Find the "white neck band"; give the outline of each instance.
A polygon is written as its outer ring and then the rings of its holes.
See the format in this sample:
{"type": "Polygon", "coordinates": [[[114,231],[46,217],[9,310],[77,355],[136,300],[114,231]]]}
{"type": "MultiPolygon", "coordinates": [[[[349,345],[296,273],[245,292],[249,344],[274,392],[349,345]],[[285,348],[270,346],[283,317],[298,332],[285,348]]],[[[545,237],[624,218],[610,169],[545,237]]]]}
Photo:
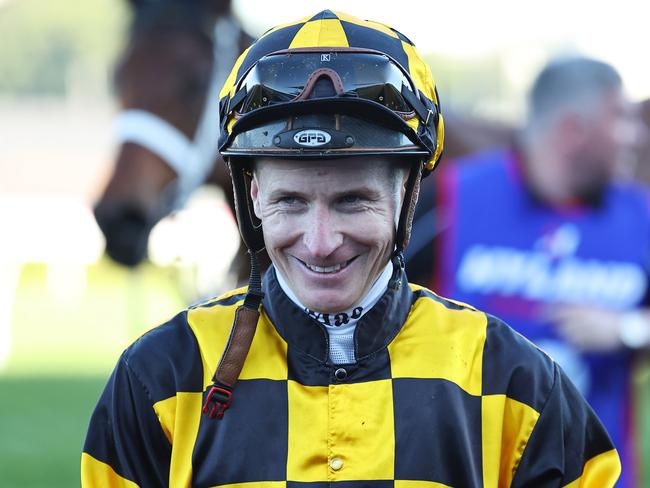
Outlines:
{"type": "Polygon", "coordinates": [[[359,319],[373,307],[385,292],[393,272],[393,265],[390,260],[384,269],[365,296],[352,307],[348,310],[341,311],[337,313],[324,313],[312,310],[304,306],[290,287],[278,269],[276,267],[276,275],[279,283],[282,289],[289,298],[301,309],[306,313],[320,322],[335,333],[337,331],[348,330],[354,327],[359,319]]]}

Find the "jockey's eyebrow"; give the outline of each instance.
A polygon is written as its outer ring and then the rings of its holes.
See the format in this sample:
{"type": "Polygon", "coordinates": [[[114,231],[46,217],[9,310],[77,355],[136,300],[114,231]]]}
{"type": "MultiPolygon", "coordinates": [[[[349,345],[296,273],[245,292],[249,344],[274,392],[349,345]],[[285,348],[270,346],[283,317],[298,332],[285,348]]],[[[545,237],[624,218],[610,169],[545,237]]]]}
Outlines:
{"type": "MultiPolygon", "coordinates": [[[[381,198],[381,194],[378,189],[368,185],[361,184],[357,186],[351,186],[328,194],[330,199],[335,200],[353,194],[360,195],[372,200],[381,198]]],[[[299,191],[292,187],[287,186],[285,187],[279,187],[275,188],[268,193],[268,199],[273,200],[282,197],[303,197],[313,195],[313,192],[299,191]]]]}

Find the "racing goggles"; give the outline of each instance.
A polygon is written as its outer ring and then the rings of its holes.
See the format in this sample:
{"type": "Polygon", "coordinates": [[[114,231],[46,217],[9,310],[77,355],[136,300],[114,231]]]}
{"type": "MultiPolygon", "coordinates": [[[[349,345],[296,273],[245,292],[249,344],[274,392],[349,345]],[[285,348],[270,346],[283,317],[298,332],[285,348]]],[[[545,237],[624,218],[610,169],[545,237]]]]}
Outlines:
{"type": "Polygon", "coordinates": [[[243,75],[230,102],[228,112],[235,112],[235,116],[242,116],[258,109],[307,99],[330,98],[360,99],[377,103],[396,113],[404,120],[409,120],[417,114],[426,125],[434,112],[421,101],[418,91],[408,73],[394,60],[385,54],[370,50],[344,48],[338,50],[334,48],[327,51],[308,49],[281,50],[261,58],[243,75]]]}

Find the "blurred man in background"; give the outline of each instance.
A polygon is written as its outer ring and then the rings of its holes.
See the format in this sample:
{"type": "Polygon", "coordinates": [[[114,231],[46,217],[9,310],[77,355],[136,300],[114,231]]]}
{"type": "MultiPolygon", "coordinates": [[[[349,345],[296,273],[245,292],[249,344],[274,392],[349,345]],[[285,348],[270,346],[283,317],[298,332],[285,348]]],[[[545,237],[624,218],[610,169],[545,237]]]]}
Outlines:
{"type": "Polygon", "coordinates": [[[631,184],[617,182],[617,177],[638,134],[635,116],[623,93],[621,78],[610,65],[584,57],[553,61],[538,75],[530,95],[528,124],[517,148],[481,153],[447,166],[436,182],[436,189],[426,188],[414,229],[413,244],[407,263],[410,277],[446,296],[465,301],[501,317],[557,360],[585,395],[610,432],[623,460],[623,474],[619,486],[630,486],[635,478],[630,421],[630,378],[634,351],[650,344],[650,321],[648,317],[648,259],[650,252],[650,220],[647,189],[631,184]]]}

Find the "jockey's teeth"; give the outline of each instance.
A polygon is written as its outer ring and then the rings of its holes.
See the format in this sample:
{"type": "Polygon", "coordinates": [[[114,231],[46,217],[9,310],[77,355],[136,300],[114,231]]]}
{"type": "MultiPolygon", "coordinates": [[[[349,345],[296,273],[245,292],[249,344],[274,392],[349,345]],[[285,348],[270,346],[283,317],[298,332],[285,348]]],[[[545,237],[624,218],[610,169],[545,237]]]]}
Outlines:
{"type": "Polygon", "coordinates": [[[305,265],[311,270],[315,272],[322,273],[333,273],[338,271],[342,268],[342,264],[338,264],[333,266],[327,267],[320,267],[315,265],[307,264],[305,265]]]}

